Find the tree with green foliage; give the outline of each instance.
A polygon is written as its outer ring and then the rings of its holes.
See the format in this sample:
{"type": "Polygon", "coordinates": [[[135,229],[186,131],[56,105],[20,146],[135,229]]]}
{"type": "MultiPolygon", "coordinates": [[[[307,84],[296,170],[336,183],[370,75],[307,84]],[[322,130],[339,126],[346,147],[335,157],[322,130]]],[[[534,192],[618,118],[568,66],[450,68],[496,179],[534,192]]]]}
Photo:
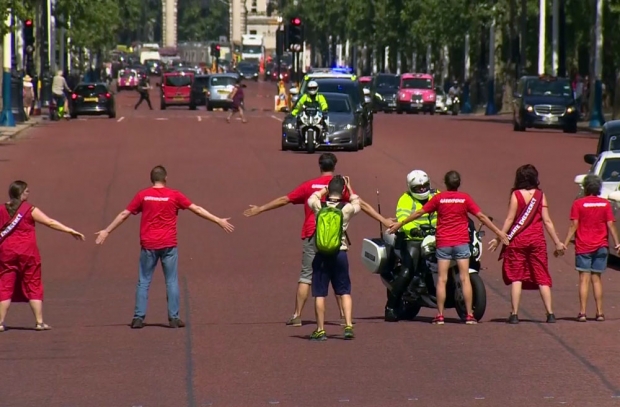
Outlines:
{"type": "Polygon", "coordinates": [[[15,25],[10,26],[6,24],[9,13],[13,13],[14,20],[25,20],[33,18],[35,8],[36,0],[23,0],[19,1],[13,0],[0,0],[0,38],[4,38],[5,34],[9,32],[13,32],[15,29],[15,25]]]}

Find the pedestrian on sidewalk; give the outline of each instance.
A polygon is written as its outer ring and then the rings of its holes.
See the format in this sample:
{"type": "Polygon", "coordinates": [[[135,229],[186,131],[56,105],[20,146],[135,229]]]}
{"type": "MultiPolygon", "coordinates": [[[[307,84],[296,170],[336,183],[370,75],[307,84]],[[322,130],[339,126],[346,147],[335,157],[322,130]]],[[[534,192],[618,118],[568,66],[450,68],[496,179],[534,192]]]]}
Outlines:
{"type": "Polygon", "coordinates": [[[157,166],[152,169],[150,176],[152,186],[138,192],[129,204],[126,209],[119,213],[113,221],[107,228],[96,233],[96,244],[103,244],[107,237],[131,215],[142,213],[140,225],[140,237],[141,251],[139,263],[139,275],[136,291],[136,302],[134,315],[131,325],[133,329],[143,328],[147,309],[149,289],[157,263],[161,262],[166,283],[169,325],[173,328],[184,327],[184,322],[179,318],[180,304],[180,295],[178,279],[177,218],[179,209],[183,210],[188,209],[195,214],[216,224],[229,233],[234,230],[234,226],[227,221],[231,218],[220,218],[213,215],[205,209],[193,203],[181,192],[167,187],[167,170],[162,166],[157,166]]]}
{"type": "MultiPolygon", "coordinates": [[[[286,325],[297,327],[302,327],[301,314],[311,291],[313,269],[312,265],[316,252],[314,237],[316,226],[316,218],[314,213],[306,203],[314,192],[320,191],[327,186],[333,177],[337,162],[337,157],[332,153],[322,153],[318,161],[320,176],[303,182],[288,194],[277,198],[261,206],[252,205],[243,213],[247,218],[291,204],[296,205],[303,205],[305,214],[301,233],[302,245],[301,271],[297,286],[295,306],[293,315],[287,320],[286,325]]],[[[385,218],[375,211],[374,208],[360,198],[361,209],[370,217],[380,222],[386,227],[390,227],[394,222],[385,218]]],[[[342,321],[344,325],[344,314],[339,296],[336,295],[342,321]]],[[[347,201],[349,197],[347,189],[343,195],[343,201],[347,201]]]]}
{"type": "Polygon", "coordinates": [[[323,341],[327,339],[326,333],[324,329],[325,315],[325,298],[328,294],[330,282],[336,295],[341,298],[342,310],[344,314],[344,339],[354,339],[352,316],[351,282],[349,273],[348,250],[346,232],[351,218],[361,210],[360,198],[352,190],[349,178],[336,175],[330,181],[327,187],[313,193],[307,201],[308,205],[316,216],[315,246],[317,251],[312,263],[312,294],[315,299],[315,312],[317,327],[309,339],[316,341],[323,341]],[[345,202],[343,198],[346,190],[350,202],[345,202]]]}
{"type": "Polygon", "coordinates": [[[241,84],[241,78],[239,77],[235,86],[229,97],[232,102],[232,106],[231,111],[226,120],[229,124],[233,114],[237,112],[240,114],[243,123],[247,123],[244,113],[244,93],[243,88],[246,85],[241,84]]]}
{"type": "MultiPolygon", "coordinates": [[[[503,260],[502,271],[504,283],[511,286],[511,301],[512,309],[506,323],[515,324],[519,323],[518,313],[522,290],[539,290],[547,315],[546,323],[555,323],[556,319],[552,307],[552,297],[551,293],[552,281],[548,265],[547,243],[545,237],[545,229],[555,243],[555,255],[563,254],[565,247],[557,235],[554,224],[550,218],[546,196],[539,187],[540,183],[537,169],[532,164],[526,164],[517,169],[511,194],[508,212],[502,231],[508,235],[509,245],[503,247],[500,254],[499,259],[503,260]]],[[[489,245],[489,250],[495,251],[499,245],[499,239],[493,239],[489,245]]]]}
{"type": "Polygon", "coordinates": [[[39,209],[28,202],[29,190],[27,183],[19,180],[13,182],[9,188],[9,195],[10,201],[0,207],[0,332],[4,332],[6,328],[4,324],[6,316],[12,302],[28,302],[35,317],[35,330],[40,331],[52,329],[44,322],[42,306],[44,293],[41,275],[41,259],[36,238],[35,224],[39,223],[57,231],[67,233],[79,240],[85,240],[84,235],[47,216],[39,209]]]}
{"type": "Polygon", "coordinates": [[[34,99],[34,90],[32,82],[32,78],[27,74],[23,79],[23,105],[25,116],[26,121],[29,120],[32,107],[34,99]]]}
{"type": "Polygon", "coordinates": [[[143,101],[146,101],[148,105],[150,110],[153,110],[152,107],[150,99],[149,90],[151,88],[146,79],[146,78],[142,77],[138,85],[137,90],[140,96],[139,100],[135,106],[135,111],[140,106],[143,101]]]}
{"type": "Polygon", "coordinates": [[[601,275],[606,270],[609,252],[609,232],[613,238],[615,251],[620,254],[620,243],[614,223],[615,221],[610,202],[606,199],[600,197],[602,186],[602,179],[593,173],[586,176],[582,184],[585,196],[574,201],[570,214],[571,223],[564,243],[567,247],[575,234],[575,267],[579,274],[579,291],[580,311],[577,317],[578,322],[587,322],[586,313],[589,286],[591,281],[596,305],[596,321],[604,321],[603,304],[603,292],[601,275]]]}

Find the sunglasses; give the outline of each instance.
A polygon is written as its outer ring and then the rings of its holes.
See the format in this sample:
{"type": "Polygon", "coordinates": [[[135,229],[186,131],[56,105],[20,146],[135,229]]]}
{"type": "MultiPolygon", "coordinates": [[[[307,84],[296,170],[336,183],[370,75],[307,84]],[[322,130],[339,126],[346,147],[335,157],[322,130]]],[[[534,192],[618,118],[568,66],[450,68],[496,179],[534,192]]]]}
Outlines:
{"type": "Polygon", "coordinates": [[[430,189],[430,183],[425,183],[427,184],[420,185],[412,188],[412,191],[417,193],[424,192],[425,192],[430,189]]]}

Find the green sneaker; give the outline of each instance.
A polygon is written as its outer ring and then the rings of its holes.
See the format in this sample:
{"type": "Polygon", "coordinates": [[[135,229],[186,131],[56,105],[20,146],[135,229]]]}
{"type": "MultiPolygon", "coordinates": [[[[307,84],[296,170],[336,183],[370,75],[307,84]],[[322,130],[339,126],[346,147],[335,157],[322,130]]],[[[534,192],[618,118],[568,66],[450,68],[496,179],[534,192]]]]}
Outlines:
{"type": "Polygon", "coordinates": [[[300,327],[302,326],[302,322],[300,317],[298,315],[297,317],[293,315],[286,323],[287,326],[300,327]]]}
{"type": "Polygon", "coordinates": [[[344,338],[348,340],[352,339],[355,337],[353,329],[353,326],[345,326],[344,331],[344,338]]]}
{"type": "Polygon", "coordinates": [[[315,330],[312,334],[310,338],[310,340],[315,341],[324,341],[328,339],[324,330],[315,330]]]}

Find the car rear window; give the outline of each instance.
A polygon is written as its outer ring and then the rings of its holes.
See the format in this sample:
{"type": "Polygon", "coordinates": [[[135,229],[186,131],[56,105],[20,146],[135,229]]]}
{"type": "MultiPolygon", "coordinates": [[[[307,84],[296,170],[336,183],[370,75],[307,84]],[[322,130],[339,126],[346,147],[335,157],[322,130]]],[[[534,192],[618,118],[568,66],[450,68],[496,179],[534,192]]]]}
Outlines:
{"type": "Polygon", "coordinates": [[[170,76],[170,75],[165,77],[165,85],[168,86],[178,87],[187,86],[191,84],[191,77],[186,75],[178,75],[170,76]]]}
{"type": "Polygon", "coordinates": [[[199,86],[203,86],[203,87],[208,85],[209,79],[208,77],[195,77],[194,81],[194,85],[199,86]]]}
{"type": "Polygon", "coordinates": [[[358,82],[350,81],[324,81],[316,80],[319,86],[319,93],[341,93],[349,95],[351,97],[354,104],[361,104],[360,91],[358,82]]]}
{"type": "Polygon", "coordinates": [[[79,85],[81,86],[76,87],[75,92],[76,94],[80,95],[103,94],[108,93],[108,89],[103,85],[79,85]]]}
{"type": "Polygon", "coordinates": [[[235,85],[237,81],[236,78],[228,76],[222,76],[220,77],[212,77],[210,82],[212,86],[224,86],[235,85]]]}
{"type": "Polygon", "coordinates": [[[339,98],[326,98],[328,105],[328,111],[331,113],[351,113],[351,107],[347,99],[339,98]]]}

